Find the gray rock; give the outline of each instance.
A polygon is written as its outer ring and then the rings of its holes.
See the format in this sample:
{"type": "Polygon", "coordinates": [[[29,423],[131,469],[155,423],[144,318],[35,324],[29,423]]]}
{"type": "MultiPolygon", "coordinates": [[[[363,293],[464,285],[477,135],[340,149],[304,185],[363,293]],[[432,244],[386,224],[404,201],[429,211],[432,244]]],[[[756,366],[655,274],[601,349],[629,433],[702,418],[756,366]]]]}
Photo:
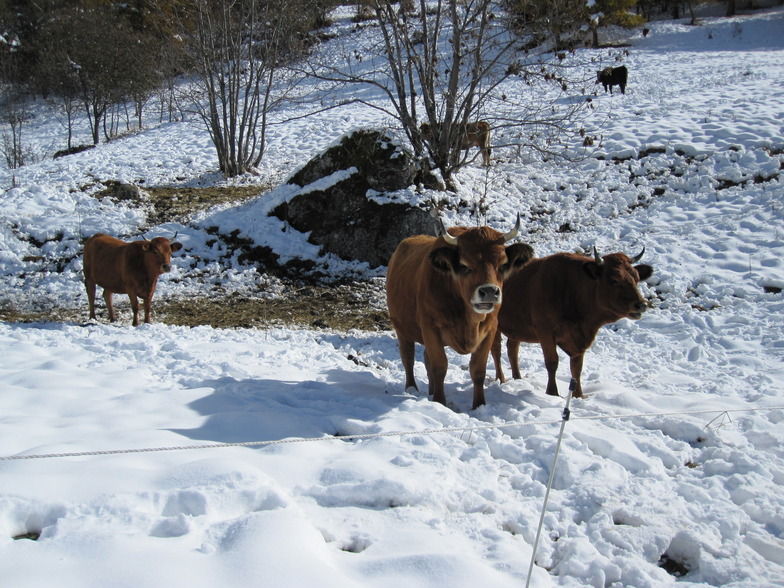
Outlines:
{"type": "Polygon", "coordinates": [[[335,173],[353,168],[358,170],[322,189],[306,190],[273,210],[273,214],[301,232],[310,232],[309,241],[344,259],[365,261],[374,267],[386,264],[394,250],[402,239],[415,234],[434,234],[434,221],[427,210],[406,204],[393,202],[381,204],[367,198],[368,189],[381,193],[399,191],[420,181],[423,176],[422,171],[410,154],[379,131],[357,131],[312,160],[291,177],[288,183],[306,187],[335,173]]]}

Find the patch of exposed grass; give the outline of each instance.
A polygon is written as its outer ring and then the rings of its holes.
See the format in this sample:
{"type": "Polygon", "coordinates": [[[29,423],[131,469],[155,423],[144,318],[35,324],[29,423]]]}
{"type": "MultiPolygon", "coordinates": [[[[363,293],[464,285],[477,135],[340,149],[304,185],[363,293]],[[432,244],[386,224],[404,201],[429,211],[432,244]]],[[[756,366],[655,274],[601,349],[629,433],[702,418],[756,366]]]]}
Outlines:
{"type": "Polygon", "coordinates": [[[33,531],[22,534],[11,537],[15,540],[20,540],[24,539],[28,540],[37,541],[40,537],[41,532],[33,531]]]}
{"type": "MultiPolygon", "coordinates": [[[[236,294],[217,297],[195,296],[153,301],[153,322],[192,327],[206,324],[215,328],[254,328],[296,326],[344,331],[354,329],[370,331],[387,330],[391,328],[384,300],[383,286],[373,283],[356,283],[336,286],[309,286],[293,289],[285,295],[269,299],[254,298],[236,294]]],[[[70,322],[81,324],[88,321],[88,311],[86,306],[82,308],[57,307],[41,311],[24,311],[8,306],[0,307],[0,320],[7,322],[70,322]]],[[[115,304],[119,325],[130,325],[131,316],[127,297],[115,295],[115,304]]],[[[98,298],[96,311],[100,322],[106,322],[105,309],[98,298]]]]}
{"type": "Polygon", "coordinates": [[[243,186],[241,187],[221,187],[187,188],[164,187],[148,188],[144,190],[148,202],[153,206],[153,211],[147,221],[152,225],[173,221],[184,223],[191,219],[195,213],[220,205],[238,205],[266,191],[265,187],[255,186],[243,186]]]}
{"type": "Polygon", "coordinates": [[[372,331],[391,329],[385,306],[378,305],[374,292],[357,284],[350,286],[326,287],[308,286],[284,297],[269,299],[257,299],[239,295],[232,295],[222,298],[188,298],[168,301],[155,307],[157,319],[170,324],[189,326],[208,325],[217,328],[239,327],[244,328],[294,325],[315,328],[325,328],[342,331],[353,329],[372,331]]]}

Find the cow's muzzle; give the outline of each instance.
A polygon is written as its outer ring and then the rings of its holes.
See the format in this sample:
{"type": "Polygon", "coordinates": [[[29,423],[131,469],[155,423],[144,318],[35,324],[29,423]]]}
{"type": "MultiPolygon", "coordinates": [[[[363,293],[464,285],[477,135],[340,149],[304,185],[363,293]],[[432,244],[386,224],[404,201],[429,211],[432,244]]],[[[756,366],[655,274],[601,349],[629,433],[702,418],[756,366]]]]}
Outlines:
{"type": "Polygon", "coordinates": [[[492,284],[486,284],[476,289],[472,298],[471,303],[474,311],[480,314],[487,314],[493,311],[496,305],[500,305],[502,300],[502,292],[500,287],[492,284]]]}
{"type": "Polygon", "coordinates": [[[161,269],[161,273],[167,273],[171,271],[171,265],[169,264],[162,264],[161,269]]]}
{"type": "Polygon", "coordinates": [[[638,320],[642,318],[643,313],[647,310],[647,305],[643,302],[637,302],[631,310],[627,316],[633,320],[638,320]]]}

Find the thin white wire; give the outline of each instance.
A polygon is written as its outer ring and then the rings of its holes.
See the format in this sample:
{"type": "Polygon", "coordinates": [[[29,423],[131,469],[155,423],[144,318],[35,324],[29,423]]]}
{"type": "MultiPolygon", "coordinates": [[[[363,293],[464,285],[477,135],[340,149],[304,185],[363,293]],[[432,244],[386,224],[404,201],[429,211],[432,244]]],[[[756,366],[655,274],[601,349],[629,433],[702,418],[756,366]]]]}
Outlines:
{"type": "MultiPolygon", "coordinates": [[[[477,431],[559,423],[561,419],[519,422],[490,423],[465,427],[452,427],[407,431],[398,431],[379,433],[329,436],[309,438],[289,438],[274,440],[241,442],[143,448],[130,448],[110,450],[99,450],[80,452],[70,452],[43,454],[24,454],[5,456],[0,456],[0,461],[25,460],[56,458],[143,453],[240,447],[266,446],[278,444],[288,444],[327,441],[346,441],[361,440],[385,437],[398,437],[414,435],[432,435],[444,433],[473,433],[477,431]]],[[[647,417],[659,417],[685,415],[716,414],[720,415],[735,412],[751,412],[773,410],[783,410],[784,406],[774,406],[770,407],[731,409],[715,409],[692,411],[678,411],[659,413],[639,413],[608,415],[580,416],[572,416],[570,420],[605,420],[647,417]]]]}
{"type": "Polygon", "coordinates": [[[553,483],[566,423],[570,417],[570,404],[577,381],[572,377],[569,387],[565,405],[562,416],[560,429],[557,441],[550,473],[541,509],[539,522],[534,542],[525,586],[528,588],[531,579],[537,551],[545,516],[550,493],[553,483]]]}

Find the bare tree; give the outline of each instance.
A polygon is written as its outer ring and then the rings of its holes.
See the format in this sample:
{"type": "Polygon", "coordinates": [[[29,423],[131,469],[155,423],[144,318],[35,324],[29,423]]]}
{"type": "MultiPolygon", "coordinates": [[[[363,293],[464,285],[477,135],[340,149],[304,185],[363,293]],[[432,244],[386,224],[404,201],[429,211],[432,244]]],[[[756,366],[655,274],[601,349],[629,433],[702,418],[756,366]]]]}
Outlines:
{"type": "Polygon", "coordinates": [[[28,163],[30,152],[25,147],[22,140],[22,131],[25,124],[30,120],[31,116],[26,106],[26,97],[18,86],[4,83],[0,95],[0,122],[7,124],[9,131],[3,132],[0,138],[0,152],[4,156],[8,169],[17,169],[28,163]]]}
{"type": "Polygon", "coordinates": [[[298,33],[301,29],[302,13],[300,1],[223,0],[217,1],[199,0],[195,3],[195,27],[193,56],[199,83],[198,94],[194,96],[194,104],[209,133],[217,152],[221,172],[230,177],[252,171],[260,162],[264,154],[270,112],[286,98],[286,84],[278,83],[287,62],[299,54],[298,33]]]}
{"type": "Polygon", "coordinates": [[[563,98],[569,87],[566,78],[569,68],[552,53],[540,55],[519,50],[523,42],[496,2],[489,0],[419,0],[415,8],[385,0],[375,0],[375,11],[381,34],[377,44],[360,47],[354,44],[344,52],[343,62],[338,66],[327,64],[314,64],[311,75],[338,83],[365,84],[380,90],[390,106],[379,106],[380,100],[354,98],[385,111],[401,125],[418,156],[426,154],[448,183],[453,173],[477,156],[462,149],[468,123],[480,119],[489,121],[496,130],[520,127],[514,141],[543,145],[552,140],[553,132],[564,130],[571,122],[576,112],[587,105],[583,98],[572,102],[563,98]],[[524,89],[535,83],[547,91],[516,96],[502,89],[511,80],[524,89]],[[430,124],[430,136],[426,142],[419,125],[423,122],[430,124]],[[540,140],[541,136],[549,133],[549,138],[540,140]]]}

